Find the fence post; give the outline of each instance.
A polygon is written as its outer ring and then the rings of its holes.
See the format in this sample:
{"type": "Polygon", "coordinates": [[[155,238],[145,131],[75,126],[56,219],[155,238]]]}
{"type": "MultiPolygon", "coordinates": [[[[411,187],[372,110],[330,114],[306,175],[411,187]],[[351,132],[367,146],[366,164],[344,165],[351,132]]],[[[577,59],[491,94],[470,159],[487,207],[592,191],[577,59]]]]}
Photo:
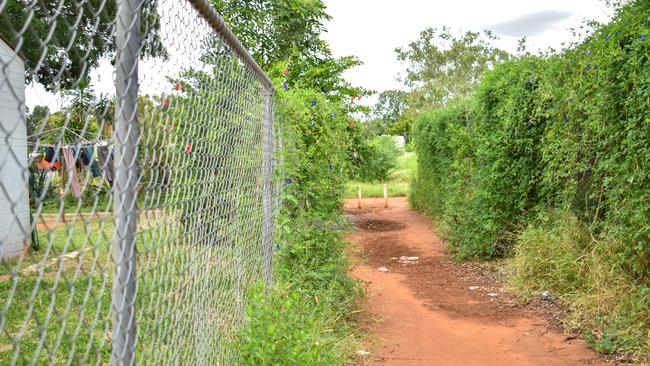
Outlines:
{"type": "Polygon", "coordinates": [[[114,267],[112,301],[112,317],[113,323],[111,365],[129,366],[135,364],[136,318],[135,306],[136,288],[136,251],[135,246],[137,226],[137,147],[139,136],[139,129],[137,119],[138,89],[138,55],[140,47],[140,14],[141,0],[118,0],[118,13],[116,25],[116,94],[115,125],[113,138],[115,175],[113,186],[115,230],[112,245],[112,256],[114,267]]]}
{"type": "Polygon", "coordinates": [[[384,207],[387,208],[388,208],[388,193],[387,184],[385,183],[384,182],[383,187],[384,203],[384,207]]]}
{"type": "Polygon", "coordinates": [[[262,128],[263,164],[263,172],[262,176],[263,182],[263,209],[262,232],[261,244],[264,261],[262,270],[262,274],[268,290],[270,286],[272,278],[272,257],[274,233],[273,208],[273,184],[274,182],[273,175],[274,143],[273,132],[273,92],[269,88],[265,87],[264,108],[264,116],[262,128]]]}
{"type": "Polygon", "coordinates": [[[358,209],[361,209],[362,207],[361,201],[362,197],[362,195],[361,184],[359,184],[357,188],[357,197],[358,209]]]}

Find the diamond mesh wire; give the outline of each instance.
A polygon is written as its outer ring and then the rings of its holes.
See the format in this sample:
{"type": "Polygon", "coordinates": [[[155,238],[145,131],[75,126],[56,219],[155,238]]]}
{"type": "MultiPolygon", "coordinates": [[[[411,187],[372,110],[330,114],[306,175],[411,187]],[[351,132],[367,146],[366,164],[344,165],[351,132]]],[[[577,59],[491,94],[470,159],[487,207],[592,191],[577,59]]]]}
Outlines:
{"type": "Polygon", "coordinates": [[[238,361],[232,338],[244,320],[245,292],[254,281],[271,281],[270,267],[273,242],[273,213],[279,204],[278,183],[274,178],[276,136],[272,122],[272,90],[266,77],[234,43],[228,28],[219,28],[206,3],[196,0],[42,1],[0,0],[0,364],[195,364],[200,365],[231,364],[238,361]]]}

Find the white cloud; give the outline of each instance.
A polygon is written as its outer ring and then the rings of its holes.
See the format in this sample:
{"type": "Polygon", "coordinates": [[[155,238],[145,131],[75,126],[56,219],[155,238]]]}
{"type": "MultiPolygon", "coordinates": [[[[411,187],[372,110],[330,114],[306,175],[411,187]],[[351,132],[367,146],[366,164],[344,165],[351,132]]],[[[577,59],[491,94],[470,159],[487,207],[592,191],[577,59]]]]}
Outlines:
{"type": "Polygon", "coordinates": [[[538,36],[549,30],[553,29],[561,22],[571,16],[571,12],[554,10],[545,10],[519,16],[507,21],[487,27],[497,34],[512,37],[523,37],[538,36]]]}
{"type": "MultiPolygon", "coordinates": [[[[611,13],[602,0],[547,0],[543,1],[529,0],[435,0],[431,1],[413,0],[358,0],[354,1],[340,0],[324,0],[333,19],[327,24],[328,32],[323,37],[329,41],[335,56],[357,55],[365,64],[349,71],[344,75],[354,84],[378,91],[405,88],[395,78],[406,68],[396,60],[394,49],[416,39],[420,31],[428,27],[439,27],[446,25],[458,31],[479,30],[487,29],[492,25],[506,24],[523,16],[551,10],[557,14],[566,14],[566,17],[556,17],[554,22],[546,23],[547,29],[531,29],[529,24],[522,24],[519,32],[505,32],[496,45],[511,52],[516,51],[519,34],[527,35],[527,43],[530,50],[545,49],[549,47],[559,48],[563,42],[572,40],[570,27],[579,27],[584,19],[607,20],[611,13]]],[[[367,98],[365,104],[372,104],[376,98],[367,98]]]]}

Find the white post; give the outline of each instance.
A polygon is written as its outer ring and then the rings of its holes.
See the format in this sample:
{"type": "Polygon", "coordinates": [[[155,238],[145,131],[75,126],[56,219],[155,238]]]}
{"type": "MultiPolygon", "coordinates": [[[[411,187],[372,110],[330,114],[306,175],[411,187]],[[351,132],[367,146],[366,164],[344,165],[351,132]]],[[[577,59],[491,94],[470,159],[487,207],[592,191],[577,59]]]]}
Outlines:
{"type": "Polygon", "coordinates": [[[384,182],[383,187],[384,199],[385,203],[384,207],[387,208],[388,208],[388,195],[387,184],[385,183],[384,182]]]}
{"type": "Polygon", "coordinates": [[[358,209],[360,209],[362,208],[361,201],[362,194],[361,189],[361,185],[358,185],[357,195],[358,201],[358,209]]]}

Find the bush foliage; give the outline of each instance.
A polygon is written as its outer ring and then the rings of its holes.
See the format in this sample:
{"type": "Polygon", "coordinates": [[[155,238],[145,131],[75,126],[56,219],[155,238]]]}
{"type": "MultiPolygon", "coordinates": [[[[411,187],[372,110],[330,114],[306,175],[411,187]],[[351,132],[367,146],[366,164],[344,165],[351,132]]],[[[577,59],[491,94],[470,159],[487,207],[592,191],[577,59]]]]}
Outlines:
{"type": "Polygon", "coordinates": [[[392,136],[377,136],[372,139],[364,146],[367,151],[365,155],[360,159],[358,167],[358,180],[364,182],[387,182],[396,166],[399,153],[392,136]]]}
{"type": "Polygon", "coordinates": [[[353,352],[355,343],[355,331],[352,325],[356,296],[359,294],[355,282],[347,276],[348,264],[345,255],[345,243],[341,235],[346,225],[341,215],[343,195],[355,152],[360,148],[356,143],[363,140],[349,113],[349,105],[341,100],[326,97],[316,90],[294,88],[280,91],[276,97],[276,119],[283,143],[277,180],[282,183],[281,194],[283,202],[276,217],[276,241],[274,255],[274,285],[270,290],[260,286],[251,291],[249,305],[245,311],[249,320],[239,332],[237,343],[244,365],[331,365],[344,364],[353,352]]]}
{"type": "Polygon", "coordinates": [[[629,270],[643,277],[650,267],[650,204],[649,172],[650,160],[650,57],[650,2],[638,1],[621,8],[613,22],[600,28],[583,43],[558,55],[540,57],[527,55],[499,65],[486,74],[472,99],[423,114],[415,130],[420,166],[413,202],[418,207],[455,224],[454,251],[463,257],[491,257],[505,254],[514,242],[514,234],[525,224],[537,218],[549,207],[568,208],[599,237],[628,243],[621,254],[629,260],[629,270]]]}
{"type": "MultiPolygon", "coordinates": [[[[485,75],[472,97],[444,108],[423,113],[414,129],[419,165],[411,199],[414,206],[439,220],[450,228],[448,235],[452,253],[460,258],[492,258],[506,255],[517,249],[516,255],[535,261],[552,261],[545,266],[516,265],[516,276],[531,289],[542,290],[536,281],[562,293],[572,293],[576,302],[602,320],[597,326],[605,329],[641,327],[645,332],[635,333],[635,346],[611,340],[605,350],[629,350],[648,342],[650,291],[650,56],[650,1],[633,1],[619,8],[610,24],[599,26],[582,42],[557,54],[537,56],[527,54],[497,65],[485,75]],[[596,279],[588,269],[591,265],[605,271],[620,270],[627,286],[610,284],[610,292],[623,297],[633,305],[606,310],[584,301],[603,290],[595,290],[596,279]],[[560,210],[573,219],[562,221],[564,226],[550,227],[544,222],[560,210]],[[632,287],[638,296],[619,292],[632,287]],[[571,234],[570,230],[579,230],[583,235],[571,234]],[[645,311],[629,310],[645,307],[645,311]]],[[[599,281],[598,286],[608,287],[607,282],[599,281]]]]}

